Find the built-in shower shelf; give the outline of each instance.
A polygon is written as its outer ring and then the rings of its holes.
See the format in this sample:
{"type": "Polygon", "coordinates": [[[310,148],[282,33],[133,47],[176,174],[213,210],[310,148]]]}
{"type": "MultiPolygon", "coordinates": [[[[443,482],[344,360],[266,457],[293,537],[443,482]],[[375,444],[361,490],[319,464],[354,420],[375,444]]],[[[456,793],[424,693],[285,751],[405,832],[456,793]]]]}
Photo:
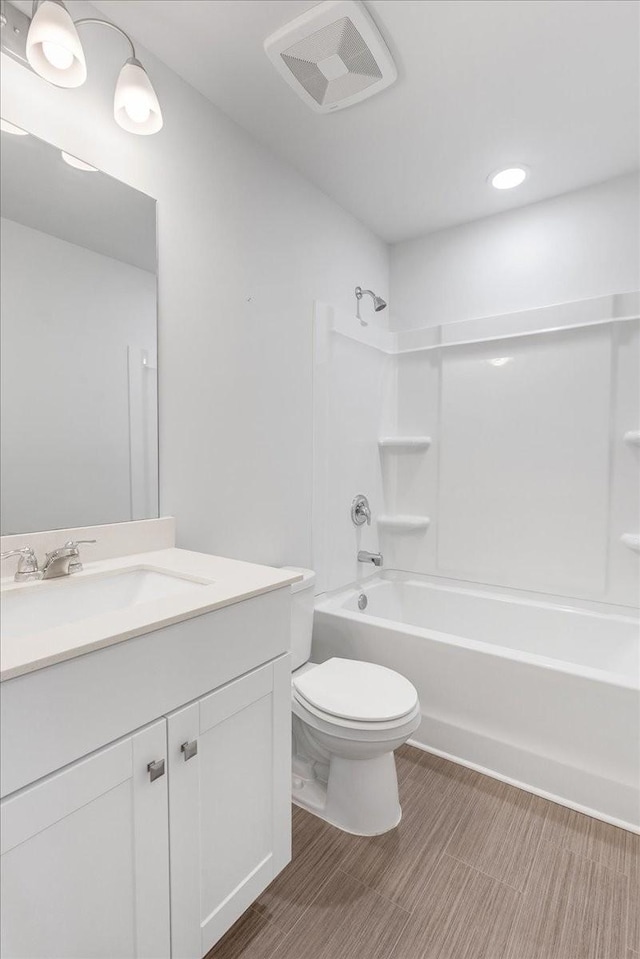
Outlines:
{"type": "Polygon", "coordinates": [[[630,549],[640,553],[640,535],[634,534],[623,534],[620,539],[622,543],[630,549]]]}
{"type": "Polygon", "coordinates": [[[626,444],[640,446],[640,430],[626,431],[623,436],[623,440],[626,444]]]}
{"type": "Polygon", "coordinates": [[[409,532],[425,530],[429,527],[431,520],[429,517],[417,515],[397,514],[399,515],[381,515],[378,519],[378,526],[382,528],[398,532],[409,532]]]}
{"type": "Polygon", "coordinates": [[[405,436],[391,436],[381,437],[378,441],[378,446],[382,449],[401,450],[416,451],[428,449],[432,442],[431,437],[423,435],[409,435],[405,436]]]}

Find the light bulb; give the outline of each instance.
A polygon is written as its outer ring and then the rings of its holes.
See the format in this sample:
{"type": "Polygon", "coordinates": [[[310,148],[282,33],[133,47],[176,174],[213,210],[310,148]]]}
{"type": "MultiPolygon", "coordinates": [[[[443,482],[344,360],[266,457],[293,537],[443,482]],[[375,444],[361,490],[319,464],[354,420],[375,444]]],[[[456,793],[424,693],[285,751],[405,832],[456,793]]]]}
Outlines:
{"type": "Polygon", "coordinates": [[[74,59],[72,52],[59,44],[49,41],[42,42],[42,50],[43,54],[51,65],[60,70],[67,70],[72,66],[74,59]]]}
{"type": "Polygon", "coordinates": [[[131,93],[124,104],[124,109],[131,120],[135,123],[145,123],[148,119],[151,111],[148,103],[146,97],[138,94],[131,93]]]}
{"type": "Polygon", "coordinates": [[[134,57],[130,57],[121,69],[116,86],[114,97],[114,116],[118,124],[129,132],[140,135],[154,134],[162,128],[163,122],[161,108],[152,85],[141,63],[134,57]]]}
{"type": "Polygon", "coordinates": [[[492,174],[489,179],[493,187],[499,190],[511,189],[519,185],[524,182],[528,175],[528,170],[524,167],[519,166],[504,169],[492,174]]]}

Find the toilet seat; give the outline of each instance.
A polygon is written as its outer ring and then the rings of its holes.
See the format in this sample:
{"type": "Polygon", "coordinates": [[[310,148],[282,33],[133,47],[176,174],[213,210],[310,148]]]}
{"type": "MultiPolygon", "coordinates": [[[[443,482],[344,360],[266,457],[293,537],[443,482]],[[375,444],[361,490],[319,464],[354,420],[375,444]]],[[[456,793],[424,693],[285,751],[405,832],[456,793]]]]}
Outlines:
{"type": "Polygon", "coordinates": [[[321,712],[302,700],[293,689],[292,704],[292,712],[311,728],[324,732],[340,739],[355,741],[362,741],[381,742],[395,739],[402,734],[404,729],[408,730],[407,736],[414,731],[420,720],[420,708],[419,704],[406,716],[390,722],[357,722],[339,718],[326,713],[321,712]]]}
{"type": "Polygon", "coordinates": [[[292,677],[294,697],[303,708],[325,722],[354,729],[391,729],[402,725],[412,716],[418,705],[418,697],[414,686],[404,677],[392,670],[374,663],[334,658],[292,677]]]}

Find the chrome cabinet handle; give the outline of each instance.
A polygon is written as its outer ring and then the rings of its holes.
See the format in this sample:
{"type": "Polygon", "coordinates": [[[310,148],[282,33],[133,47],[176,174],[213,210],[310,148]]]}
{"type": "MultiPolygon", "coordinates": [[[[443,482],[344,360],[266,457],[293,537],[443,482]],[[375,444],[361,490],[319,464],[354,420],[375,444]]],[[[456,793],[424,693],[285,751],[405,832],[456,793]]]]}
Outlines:
{"type": "Polygon", "coordinates": [[[198,746],[197,739],[190,742],[184,742],[181,746],[181,751],[183,754],[185,762],[197,755],[198,750],[198,746]]]}
{"type": "Polygon", "coordinates": [[[150,781],[153,782],[164,775],[165,771],[165,759],[161,759],[148,763],[147,768],[149,775],[150,781]]]}

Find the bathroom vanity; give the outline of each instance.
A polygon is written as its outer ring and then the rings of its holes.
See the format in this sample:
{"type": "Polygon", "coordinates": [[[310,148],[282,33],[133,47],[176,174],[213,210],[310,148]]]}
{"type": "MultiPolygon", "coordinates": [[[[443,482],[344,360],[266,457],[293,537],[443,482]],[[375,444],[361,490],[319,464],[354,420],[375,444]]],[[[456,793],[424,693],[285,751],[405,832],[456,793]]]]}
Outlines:
{"type": "Polygon", "coordinates": [[[1,639],[1,952],[5,958],[200,959],[290,859],[290,584],[298,574],[175,549],[173,519],[158,519],[158,433],[156,200],[24,131],[2,138],[2,437],[2,548],[1,639]]]}
{"type": "Polygon", "coordinates": [[[200,959],[290,860],[290,583],[298,578],[295,573],[169,548],[87,563],[84,571],[52,581],[18,584],[4,578],[2,594],[7,634],[3,634],[1,704],[2,954],[8,957],[131,957],[200,959]]]}

